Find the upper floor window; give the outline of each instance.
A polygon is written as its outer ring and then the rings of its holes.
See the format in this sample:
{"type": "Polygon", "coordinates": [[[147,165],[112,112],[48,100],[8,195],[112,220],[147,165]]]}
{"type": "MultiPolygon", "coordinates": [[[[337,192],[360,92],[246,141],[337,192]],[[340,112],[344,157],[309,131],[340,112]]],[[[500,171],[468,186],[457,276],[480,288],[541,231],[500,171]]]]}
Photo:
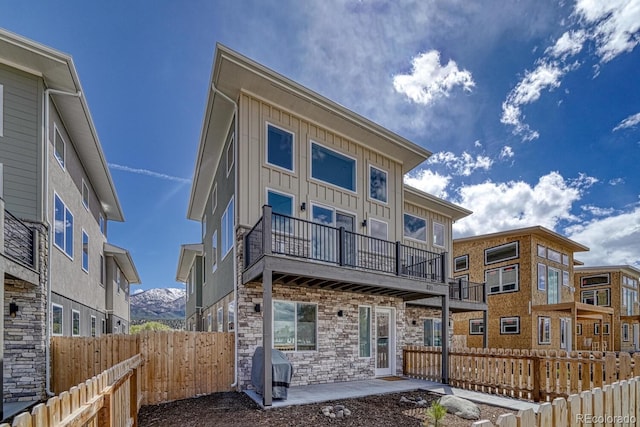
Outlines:
{"type": "Polygon", "coordinates": [[[541,245],[537,245],[537,254],[539,257],[546,258],[546,247],[541,245]]]}
{"type": "Polygon", "coordinates": [[[427,223],[425,219],[421,218],[405,213],[404,216],[404,236],[408,238],[426,242],[427,238],[427,229],[426,227],[427,223]]]}
{"type": "Polygon", "coordinates": [[[370,236],[379,239],[384,240],[388,240],[388,225],[386,222],[374,219],[369,219],[369,232],[370,236]]]}
{"type": "Polygon", "coordinates": [[[62,250],[71,258],[73,258],[73,224],[74,218],[72,214],[57,194],[54,197],[54,207],[55,211],[54,218],[55,221],[54,226],[55,231],[54,242],[55,245],[62,250]]]}
{"type": "Polygon", "coordinates": [[[518,242],[513,242],[507,244],[491,248],[485,250],[485,265],[513,259],[518,257],[518,242]]]}
{"type": "Polygon", "coordinates": [[[387,184],[387,172],[377,168],[373,166],[369,166],[369,184],[370,188],[369,193],[370,198],[387,204],[388,195],[387,184]]]}
{"type": "Polygon", "coordinates": [[[638,280],[634,278],[627,276],[623,276],[623,284],[635,289],[636,288],[638,288],[638,280]]]}
{"type": "Polygon", "coordinates": [[[548,275],[548,283],[547,304],[557,304],[560,299],[560,291],[559,287],[561,278],[560,277],[561,271],[552,267],[548,267],[547,271],[548,275]]]}
{"type": "Polygon", "coordinates": [[[100,212],[99,217],[99,224],[100,230],[103,235],[105,235],[106,229],[106,223],[103,215],[100,212]]]}
{"type": "Polygon", "coordinates": [[[468,269],[468,262],[469,264],[468,258],[468,254],[466,255],[459,256],[454,258],[454,272],[462,271],[468,269]]]}
{"type": "Polygon", "coordinates": [[[232,134],[229,144],[226,151],[227,174],[227,177],[229,174],[234,164],[234,135],[232,134]]]}
{"type": "Polygon", "coordinates": [[[217,183],[214,183],[214,184],[211,196],[212,209],[212,213],[215,212],[215,211],[217,207],[217,183]]]}
{"type": "Polygon", "coordinates": [[[221,258],[224,258],[229,252],[233,246],[234,242],[234,200],[235,199],[231,198],[222,216],[221,221],[221,258]]]}
{"type": "Polygon", "coordinates": [[[433,226],[433,244],[434,246],[443,247],[445,246],[445,226],[442,224],[434,221],[433,226]]]}
{"type": "Polygon", "coordinates": [[[519,290],[518,281],[518,265],[512,265],[485,271],[485,280],[489,289],[488,293],[491,294],[515,291],[519,290]]]}
{"type": "Polygon", "coordinates": [[[290,171],[294,171],[294,138],[293,134],[289,132],[269,124],[267,126],[267,163],[290,171]]]}
{"type": "Polygon", "coordinates": [[[64,168],[65,166],[65,156],[66,146],[65,142],[56,126],[54,126],[54,155],[58,161],[61,167],[64,168]]]}
{"type": "Polygon", "coordinates": [[[293,196],[269,190],[267,192],[267,202],[272,208],[272,212],[280,215],[272,217],[272,229],[278,232],[292,233],[294,224],[290,218],[286,218],[293,215],[293,196]]]}
{"type": "Polygon", "coordinates": [[[102,286],[104,283],[104,258],[102,254],[100,256],[100,270],[99,275],[100,273],[99,282],[102,286]]]}
{"type": "Polygon", "coordinates": [[[565,254],[562,254],[562,264],[566,266],[570,265],[569,264],[569,259],[570,261],[569,255],[565,254]]]}
{"type": "Polygon", "coordinates": [[[547,251],[547,258],[551,261],[559,263],[561,262],[561,256],[560,252],[558,252],[549,248],[547,251]]]}
{"type": "Polygon", "coordinates": [[[354,192],[356,191],[356,160],[352,158],[320,145],[316,143],[311,143],[311,176],[316,179],[345,189],[354,192]]]}
{"type": "Polygon", "coordinates": [[[121,272],[118,266],[116,265],[114,265],[114,272],[116,285],[118,294],[120,293],[121,283],[121,272]]]}
{"type": "MultiPolygon", "coordinates": [[[[217,268],[217,256],[218,250],[217,252],[218,240],[217,231],[216,229],[213,233],[212,238],[212,272],[214,272],[217,268]]],[[[191,270],[195,272],[195,268],[191,270]]]]}
{"type": "Polygon", "coordinates": [[[84,207],[88,210],[89,208],[89,188],[83,178],[82,183],[82,202],[84,207]]]}
{"type": "Polygon", "coordinates": [[[610,306],[610,289],[605,289],[585,290],[581,292],[581,297],[582,303],[600,306],[610,306]]]}
{"type": "Polygon", "coordinates": [[[591,286],[606,285],[610,283],[610,276],[608,272],[604,274],[584,277],[581,280],[581,286],[584,287],[591,286]]]}
{"type": "Polygon", "coordinates": [[[217,322],[217,331],[219,332],[223,332],[223,319],[224,315],[223,311],[223,307],[219,307],[217,310],[217,314],[216,318],[217,322]]]}
{"type": "Polygon", "coordinates": [[[500,334],[520,334],[520,317],[500,317],[500,334]]]}
{"type": "Polygon", "coordinates": [[[205,235],[206,237],[207,229],[207,215],[205,214],[202,219],[201,223],[202,229],[202,238],[204,239],[205,235]]]}
{"type": "Polygon", "coordinates": [[[88,272],[89,268],[89,237],[87,233],[83,230],[82,233],[82,269],[87,272],[88,272]]]}
{"type": "Polygon", "coordinates": [[[570,276],[568,271],[564,270],[562,272],[563,277],[562,278],[562,282],[563,286],[570,286],[570,276]]]}
{"type": "Polygon", "coordinates": [[[537,267],[538,279],[538,284],[537,289],[542,291],[546,291],[547,266],[546,265],[542,263],[538,263],[537,267]]]}

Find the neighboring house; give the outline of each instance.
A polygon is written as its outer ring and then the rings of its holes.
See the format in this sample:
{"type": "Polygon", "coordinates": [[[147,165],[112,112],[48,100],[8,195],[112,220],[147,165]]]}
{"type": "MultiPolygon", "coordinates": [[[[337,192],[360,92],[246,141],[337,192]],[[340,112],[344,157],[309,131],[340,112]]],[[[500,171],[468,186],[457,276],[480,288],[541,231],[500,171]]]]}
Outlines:
{"type": "Polygon", "coordinates": [[[107,222],[124,220],[116,192],[72,59],[68,55],[0,29],[0,162],[3,166],[4,233],[3,257],[4,293],[4,400],[38,400],[45,397],[50,335],[95,336],[105,333],[129,332],[129,284],[141,282],[128,251],[107,243],[107,222]]]}
{"type": "Polygon", "coordinates": [[[203,243],[198,244],[186,244],[181,246],[181,248],[176,276],[176,280],[186,284],[185,327],[187,331],[206,331],[208,325],[203,324],[202,311],[202,302],[203,254],[203,243]]]}
{"type": "Polygon", "coordinates": [[[587,247],[540,226],[536,226],[454,240],[454,277],[479,282],[486,282],[488,297],[488,322],[483,321],[482,313],[454,314],[454,335],[462,337],[468,347],[480,347],[526,349],[580,350],[584,344],[578,339],[575,326],[583,319],[608,322],[614,314],[612,308],[600,307],[574,300],[573,278],[576,252],[588,251],[587,247]],[[489,342],[483,344],[482,335],[486,330],[489,342]]]}
{"type": "Polygon", "coordinates": [[[603,322],[598,319],[586,319],[578,322],[576,331],[579,340],[586,341],[585,347],[601,350],[604,342],[609,344],[608,350],[636,352],[640,350],[640,309],[638,301],[638,288],[640,280],[640,270],[632,266],[624,265],[620,266],[597,266],[591,267],[581,266],[574,269],[575,300],[581,303],[613,308],[614,314],[613,323],[603,322]]]}
{"type": "MultiPolygon", "coordinates": [[[[293,385],[354,380],[402,373],[402,346],[412,344],[442,345],[446,354],[449,315],[449,310],[484,309],[484,285],[449,284],[452,222],[470,214],[467,210],[404,185],[403,176],[426,160],[432,153],[261,65],[218,44],[216,52],[188,210],[188,218],[202,223],[202,247],[182,246],[176,279],[202,286],[201,299],[196,288],[186,318],[205,330],[236,332],[238,386],[244,389],[251,386],[252,357],[257,346],[265,345],[265,376],[270,376],[271,348],[285,351],[294,368],[293,385]]],[[[266,387],[264,404],[271,405],[270,387],[266,387]]]]}

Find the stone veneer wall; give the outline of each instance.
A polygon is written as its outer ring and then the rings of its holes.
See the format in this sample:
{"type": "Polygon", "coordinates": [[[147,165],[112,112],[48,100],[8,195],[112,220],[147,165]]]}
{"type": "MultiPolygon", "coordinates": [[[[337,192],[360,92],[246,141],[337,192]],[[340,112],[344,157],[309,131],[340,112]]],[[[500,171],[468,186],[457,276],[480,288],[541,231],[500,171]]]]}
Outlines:
{"type": "Polygon", "coordinates": [[[46,370],[45,342],[46,338],[47,314],[46,292],[47,274],[48,235],[46,227],[42,224],[32,223],[28,225],[38,228],[38,263],[40,274],[40,283],[34,284],[15,279],[4,279],[4,301],[5,305],[4,328],[4,398],[5,402],[40,400],[45,398],[46,370]],[[9,316],[9,305],[12,301],[20,307],[15,319],[9,316]]]}

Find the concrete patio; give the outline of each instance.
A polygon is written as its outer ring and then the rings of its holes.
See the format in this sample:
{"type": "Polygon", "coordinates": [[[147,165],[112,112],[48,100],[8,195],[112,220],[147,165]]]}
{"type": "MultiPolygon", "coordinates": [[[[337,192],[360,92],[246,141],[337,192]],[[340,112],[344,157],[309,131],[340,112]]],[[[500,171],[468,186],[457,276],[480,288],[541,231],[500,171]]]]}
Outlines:
{"type": "MultiPolygon", "coordinates": [[[[445,395],[455,395],[479,403],[507,408],[515,411],[531,408],[537,412],[539,405],[534,403],[495,395],[459,389],[443,384],[430,381],[406,378],[399,380],[388,381],[390,380],[379,379],[298,386],[289,388],[287,400],[273,400],[273,405],[267,408],[275,408],[362,397],[381,394],[410,392],[418,390],[445,395]]],[[[246,390],[246,394],[262,407],[262,397],[253,390],[246,390]]]]}

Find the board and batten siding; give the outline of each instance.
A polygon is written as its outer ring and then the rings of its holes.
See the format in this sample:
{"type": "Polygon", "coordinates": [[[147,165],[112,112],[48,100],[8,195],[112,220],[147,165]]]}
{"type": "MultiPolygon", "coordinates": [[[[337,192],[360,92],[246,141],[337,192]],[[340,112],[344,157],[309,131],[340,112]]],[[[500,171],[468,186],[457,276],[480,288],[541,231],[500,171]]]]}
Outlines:
{"type": "Polygon", "coordinates": [[[0,84],[2,88],[2,99],[3,130],[0,139],[0,158],[4,166],[4,197],[7,209],[18,218],[32,220],[40,220],[41,205],[40,201],[41,163],[41,135],[40,124],[42,113],[41,107],[42,84],[39,78],[0,63],[0,84]]]}
{"type": "MultiPolygon", "coordinates": [[[[453,252],[452,248],[453,246],[451,232],[452,222],[451,218],[429,209],[410,203],[405,202],[404,207],[403,215],[401,220],[403,225],[404,218],[404,213],[426,220],[427,234],[425,243],[412,239],[404,237],[404,226],[402,226],[402,235],[401,242],[405,245],[427,250],[436,253],[446,252],[450,254],[453,252]],[[433,226],[434,222],[444,225],[445,231],[445,243],[444,247],[437,246],[433,245],[433,226]]],[[[453,272],[452,265],[452,257],[450,256],[448,260],[450,265],[449,272],[453,272]]]]}
{"type": "Polygon", "coordinates": [[[401,239],[402,233],[403,170],[402,165],[367,147],[365,141],[355,141],[293,113],[243,92],[239,104],[239,163],[240,171],[238,191],[238,209],[240,225],[252,227],[261,216],[261,208],[266,202],[267,188],[294,196],[294,217],[311,220],[311,204],[321,204],[356,216],[355,232],[368,235],[368,229],[360,225],[363,220],[373,218],[387,222],[389,226],[389,240],[401,239]],[[352,192],[311,178],[310,154],[312,141],[356,160],[356,191],[352,192]],[[267,123],[294,133],[294,171],[289,171],[269,165],[266,160],[266,143],[267,123]],[[388,200],[386,204],[369,199],[369,165],[387,172],[388,200]],[[301,211],[300,207],[303,202],[307,205],[306,213],[301,211]]]}

